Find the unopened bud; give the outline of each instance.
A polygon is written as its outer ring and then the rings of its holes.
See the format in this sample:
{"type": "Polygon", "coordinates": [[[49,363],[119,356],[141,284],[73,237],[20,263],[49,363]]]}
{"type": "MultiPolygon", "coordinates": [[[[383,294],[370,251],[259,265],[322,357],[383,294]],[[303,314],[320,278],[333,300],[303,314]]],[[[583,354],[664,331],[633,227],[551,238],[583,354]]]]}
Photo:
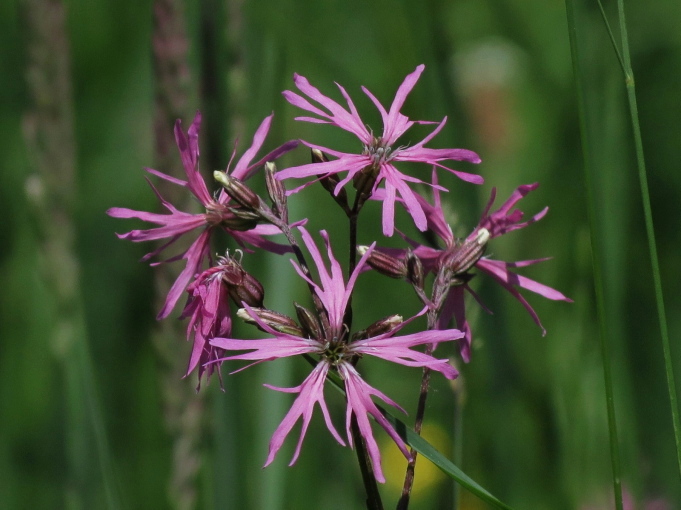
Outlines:
{"type": "Polygon", "coordinates": [[[418,289],[423,289],[423,278],[424,280],[423,264],[420,258],[417,257],[415,253],[410,250],[407,253],[407,279],[412,285],[418,289]]]}
{"type": "Polygon", "coordinates": [[[216,181],[220,183],[230,197],[246,209],[253,211],[260,209],[260,197],[241,181],[240,180],[221,171],[214,171],[213,175],[216,181]]]}
{"type": "Polygon", "coordinates": [[[276,167],[274,163],[268,162],[265,165],[266,186],[273,205],[273,211],[279,219],[288,224],[288,215],[286,191],[283,182],[275,178],[276,171],[276,167]]]}
{"type": "Polygon", "coordinates": [[[254,307],[262,307],[264,298],[264,289],[260,282],[255,277],[244,271],[243,272],[239,283],[228,285],[228,291],[230,296],[237,305],[241,306],[243,302],[254,307]]]}
{"type": "Polygon", "coordinates": [[[228,216],[222,216],[220,224],[229,230],[243,231],[251,230],[256,227],[261,219],[260,215],[251,211],[238,207],[228,207],[227,209],[231,214],[228,216]]]}
{"type": "Polygon", "coordinates": [[[329,162],[328,158],[321,150],[317,149],[311,149],[311,158],[313,163],[329,162]]]}
{"type": "Polygon", "coordinates": [[[443,267],[450,269],[454,275],[459,275],[466,272],[477,263],[484,253],[490,234],[487,229],[481,228],[477,233],[476,237],[472,239],[467,239],[446,254],[441,263],[443,267]]]}
{"type": "Polygon", "coordinates": [[[232,257],[227,256],[220,259],[220,263],[222,270],[222,279],[227,284],[228,292],[230,296],[239,307],[245,301],[249,306],[256,307],[262,307],[264,296],[264,289],[257,279],[244,270],[239,260],[232,257]]]}
{"type": "Polygon", "coordinates": [[[304,307],[294,302],[294,305],[299,322],[306,336],[310,338],[321,339],[324,337],[321,326],[316,316],[310,311],[304,307]]]}
{"type": "Polygon", "coordinates": [[[362,203],[368,199],[372,194],[374,185],[379,174],[380,168],[373,165],[366,167],[354,175],[353,180],[353,185],[357,191],[360,197],[360,202],[362,203]]]}
{"type": "Polygon", "coordinates": [[[255,326],[264,331],[263,329],[251,315],[252,312],[264,323],[276,331],[287,334],[300,337],[304,336],[303,331],[292,318],[278,312],[264,308],[257,308],[251,308],[251,313],[247,309],[242,308],[237,311],[237,316],[246,322],[255,326]]]}
{"type": "Polygon", "coordinates": [[[390,315],[374,323],[364,330],[356,332],[353,336],[353,341],[376,337],[382,334],[389,333],[403,322],[403,317],[399,315],[390,315]]]}
{"type": "MultiPolygon", "coordinates": [[[[374,249],[367,260],[367,262],[373,269],[382,274],[392,278],[401,279],[407,277],[407,266],[403,260],[374,249]]],[[[357,247],[357,251],[360,256],[362,256],[368,251],[369,247],[362,245],[357,247]]]]}
{"type": "MultiPolygon", "coordinates": [[[[347,212],[349,212],[347,193],[344,187],[340,188],[336,194],[337,185],[339,184],[340,180],[336,174],[330,174],[320,178],[319,181],[322,186],[327,190],[338,204],[347,212]]],[[[328,157],[323,152],[318,149],[311,149],[311,155],[312,163],[320,163],[329,161],[328,157]]]]}

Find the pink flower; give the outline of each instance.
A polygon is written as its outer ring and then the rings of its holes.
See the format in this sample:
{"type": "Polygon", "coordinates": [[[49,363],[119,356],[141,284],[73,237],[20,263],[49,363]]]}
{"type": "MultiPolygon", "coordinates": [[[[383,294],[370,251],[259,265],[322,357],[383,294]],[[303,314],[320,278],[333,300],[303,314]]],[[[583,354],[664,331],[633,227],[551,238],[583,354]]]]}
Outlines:
{"type": "Polygon", "coordinates": [[[326,266],[317,247],[308,232],[300,227],[303,239],[318,269],[320,285],[311,280],[294,261],[295,269],[313,288],[322,305],[319,337],[301,337],[277,331],[264,322],[252,308],[246,305],[245,310],[261,329],[275,337],[252,340],[214,338],[210,344],[226,351],[250,351],[225,357],[220,360],[250,360],[256,363],[303,354],[319,356],[319,362],[302,384],[293,388],[267,387],[280,391],[298,394],[291,408],[272,436],[266,465],[270,464],[297,421],[302,418],[303,424],[291,465],[297,460],[315,405],[319,404],[330,432],[341,445],[346,444],[333,426],[323,395],[324,383],[330,370],[336,372],[344,382],[347,400],[346,425],[349,444],[353,444],[350,428],[352,415],[356,417],[361,434],[365,441],[377,480],[384,482],[380,459],[380,453],[370,425],[369,416],[373,416],[376,421],[393,439],[406,457],[411,458],[407,446],[373,402],[372,396],[402,410],[394,401],[364,381],[351,361],[360,355],[371,356],[408,366],[432,368],[451,380],[457,376],[456,370],[444,359],[437,359],[411,348],[422,344],[435,344],[460,339],[464,335],[456,329],[427,331],[398,336],[397,332],[414,318],[376,330],[376,334],[350,335],[344,321],[345,310],[355,282],[371,251],[363,256],[346,285],[340,265],[333,255],[326,231],[321,233],[327,248],[330,270],[326,266]]]}
{"type": "Polygon", "coordinates": [[[190,295],[180,318],[190,318],[187,330],[188,339],[193,337],[193,346],[185,377],[198,367],[198,380],[197,391],[199,390],[202,376],[205,371],[210,378],[215,369],[219,368],[220,364],[215,362],[222,356],[223,351],[207,343],[213,337],[227,336],[231,334],[232,325],[227,287],[222,280],[223,267],[215,266],[203,272],[187,287],[187,291],[190,295]]]}
{"type": "MultiPolygon", "coordinates": [[[[452,273],[451,287],[444,303],[438,324],[439,327],[446,327],[452,318],[456,319],[457,325],[465,334],[465,341],[460,343],[462,357],[467,363],[470,358],[470,348],[472,333],[465,314],[464,291],[468,291],[486,310],[480,299],[467,283],[474,276],[469,270],[476,268],[490,276],[519,301],[523,305],[537,325],[546,333],[535,311],[517,289],[522,288],[552,300],[572,301],[557,290],[515,273],[512,269],[523,267],[547,260],[547,258],[513,262],[498,261],[483,256],[488,241],[511,231],[521,229],[543,218],[548,211],[548,206],[527,221],[522,222],[523,212],[513,207],[525,196],[538,187],[538,183],[519,186],[499,209],[490,214],[490,210],[496,197],[496,189],[492,190],[490,199],[477,226],[465,240],[457,240],[445,218],[437,185],[437,174],[433,170],[434,204],[430,204],[420,196],[418,198],[427,218],[428,226],[444,243],[444,248],[438,249],[422,245],[412,240],[405,238],[412,246],[412,250],[421,261],[426,270],[437,273],[443,269],[447,269],[452,273]]],[[[404,255],[405,250],[383,250],[395,256],[404,255]]]]}
{"type": "Polygon", "coordinates": [[[423,146],[438,134],[445,125],[447,117],[424,139],[412,146],[394,146],[398,139],[414,124],[434,124],[430,122],[410,120],[399,111],[426,66],[421,65],[406,77],[397,92],[389,111],[385,109],[372,93],[362,88],[379,110],[383,121],[383,134],[378,138],[366,127],[350,97],[342,86],[337,85],[346,101],[349,111],[311,85],[305,77],[295,74],[294,82],[297,88],[312,100],[320,104],[324,109],[319,108],[297,93],[284,91],[285,98],[293,105],[312,113],[318,117],[299,117],[295,119],[308,122],[332,124],[357,136],[363,145],[362,154],[345,153],[303,142],[310,147],[318,149],[338,159],[332,161],[308,164],[281,170],[276,177],[280,179],[309,177],[315,175],[329,175],[347,171],[347,175],[336,186],[335,195],[360,172],[368,173],[374,180],[371,192],[375,191],[381,182],[385,182],[385,194],[383,200],[383,233],[390,237],[394,231],[394,204],[398,194],[420,230],[426,230],[426,218],[416,194],[409,188],[409,183],[423,183],[420,179],[402,173],[394,164],[400,162],[413,162],[426,163],[446,169],[463,180],[478,184],[484,182],[480,176],[450,169],[439,162],[447,160],[466,161],[479,164],[480,158],[476,153],[463,149],[431,149],[423,146]]]}
{"type": "Polygon", "coordinates": [[[202,272],[186,289],[189,297],[180,318],[190,318],[187,330],[187,339],[193,338],[193,346],[185,376],[186,377],[198,367],[198,380],[197,391],[199,390],[203,373],[206,372],[209,379],[214,370],[220,366],[219,358],[223,356],[223,350],[209,344],[212,338],[231,335],[232,322],[229,304],[230,296],[240,301],[244,300],[253,306],[262,306],[264,292],[260,283],[243,269],[239,260],[228,255],[219,258],[217,265],[202,272]]]}
{"type": "MultiPolygon", "coordinates": [[[[169,214],[160,214],[133,210],[125,208],[112,208],[107,211],[108,215],[118,218],[137,218],[160,226],[146,230],[133,230],[125,234],[118,234],[119,238],[137,242],[170,239],[167,243],[144,256],[143,260],[147,260],[159,254],[185,234],[199,230],[199,235],[185,252],[152,265],[184,259],[187,264],[170,289],[165,302],[157,317],[161,319],[168,316],[192,278],[201,271],[204,260],[210,260],[210,237],[218,229],[226,232],[242,247],[246,243],[278,253],[283,253],[291,249],[266,240],[261,236],[281,233],[274,225],[256,225],[253,221],[239,218],[234,211],[239,209],[222,189],[217,199],[210,194],[199,170],[199,147],[198,138],[202,115],[198,111],[186,135],[182,132],[180,119],[175,123],[175,136],[187,179],[181,180],[147,167],[148,172],[162,179],[186,188],[196,197],[205,209],[204,213],[194,214],[180,211],[164,199],[150,182],[152,188],[169,214]]],[[[263,144],[271,124],[273,114],[264,119],[256,132],[251,146],[241,157],[231,171],[232,176],[242,180],[249,178],[264,163],[275,159],[296,146],[297,142],[289,142],[274,150],[255,163],[250,164],[263,144]]],[[[230,166],[236,152],[236,147],[225,172],[230,173],[230,166]]]]}

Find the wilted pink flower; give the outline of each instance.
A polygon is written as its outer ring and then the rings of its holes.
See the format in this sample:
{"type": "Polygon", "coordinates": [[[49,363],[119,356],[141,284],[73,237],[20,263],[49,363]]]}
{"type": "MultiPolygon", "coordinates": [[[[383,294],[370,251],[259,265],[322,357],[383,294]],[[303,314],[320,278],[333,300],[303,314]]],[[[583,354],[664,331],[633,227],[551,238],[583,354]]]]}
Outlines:
{"type": "MultiPolygon", "coordinates": [[[[186,233],[196,230],[200,232],[197,238],[185,252],[153,265],[182,259],[186,260],[185,268],[175,281],[157,318],[161,319],[169,315],[190,280],[201,270],[204,260],[210,260],[210,237],[216,229],[225,230],[241,247],[248,243],[277,253],[290,251],[288,247],[266,240],[261,236],[281,233],[274,225],[257,225],[255,220],[241,218],[234,213],[237,209],[222,188],[217,199],[210,194],[199,170],[199,147],[198,138],[202,115],[198,111],[186,135],[182,132],[180,119],[175,123],[175,135],[187,180],[178,179],[147,167],[148,172],[162,179],[186,188],[196,197],[205,209],[204,213],[194,214],[180,211],[164,199],[150,182],[152,188],[169,214],[160,214],[133,210],[125,208],[112,208],[107,211],[108,215],[118,218],[136,218],[161,226],[146,230],[133,230],[125,234],[119,234],[119,238],[131,240],[135,242],[169,239],[167,243],[144,256],[143,260],[147,260],[159,254],[186,233]]],[[[255,163],[250,164],[263,144],[271,124],[273,114],[264,119],[255,134],[251,146],[241,157],[231,171],[231,175],[241,180],[247,179],[264,163],[275,159],[296,146],[297,142],[289,142],[274,150],[255,163]]],[[[225,172],[230,174],[230,166],[236,152],[236,147],[225,172]]]]}
{"type": "Polygon", "coordinates": [[[187,291],[190,295],[180,318],[190,318],[187,330],[187,338],[193,338],[193,347],[185,377],[198,367],[198,379],[197,392],[199,389],[203,373],[206,372],[209,379],[214,370],[218,369],[220,364],[216,361],[222,356],[223,350],[209,344],[211,338],[231,335],[232,322],[229,306],[229,296],[227,287],[222,278],[224,269],[221,263],[203,272],[187,287],[187,291]]]}
{"type": "Polygon", "coordinates": [[[446,116],[425,139],[411,146],[394,146],[398,139],[414,124],[433,124],[433,122],[413,121],[399,112],[407,97],[418,80],[425,66],[421,65],[406,77],[397,92],[389,111],[385,109],[372,93],[362,88],[379,110],[383,121],[383,131],[381,136],[376,136],[366,127],[350,97],[342,86],[337,85],[346,101],[349,111],[311,85],[305,77],[295,74],[294,83],[301,92],[328,111],[316,107],[303,97],[291,91],[283,91],[285,98],[293,105],[312,113],[318,117],[299,117],[295,119],[309,122],[332,124],[357,136],[363,145],[363,151],[359,154],[344,153],[305,142],[308,146],[338,158],[332,161],[315,163],[284,169],[277,174],[278,179],[301,178],[317,175],[325,176],[347,171],[347,175],[336,185],[335,194],[361,171],[370,175],[374,180],[372,191],[376,189],[381,182],[385,182],[385,194],[383,198],[383,233],[390,237],[394,230],[394,207],[396,196],[400,196],[419,229],[423,231],[427,228],[426,218],[416,195],[409,187],[409,183],[423,183],[420,179],[402,173],[394,164],[401,162],[428,163],[447,170],[463,180],[478,184],[484,182],[480,176],[450,169],[439,162],[447,160],[466,161],[479,164],[480,158],[476,153],[463,149],[433,149],[423,147],[437,135],[446,123],[446,116]]]}
{"type": "Polygon", "coordinates": [[[223,350],[209,344],[211,338],[230,336],[232,324],[229,302],[231,296],[233,300],[244,301],[253,306],[262,306],[264,294],[261,284],[243,269],[239,260],[228,255],[219,258],[216,265],[202,272],[186,289],[189,294],[187,302],[180,318],[190,318],[187,330],[187,339],[193,338],[193,347],[185,377],[198,367],[198,392],[203,373],[206,372],[209,379],[215,369],[219,368],[223,350]]]}
{"type": "Polygon", "coordinates": [[[390,405],[401,409],[394,401],[365,382],[350,361],[358,355],[368,355],[408,366],[430,368],[450,379],[457,377],[457,371],[444,359],[439,359],[411,349],[416,345],[435,344],[460,339],[464,334],[455,329],[426,331],[407,335],[395,336],[413,318],[398,324],[379,334],[360,339],[350,338],[348,330],[343,321],[346,307],[355,282],[372,249],[362,257],[346,285],[340,265],[333,255],[326,231],[321,232],[327,247],[330,271],[326,267],[317,247],[308,232],[300,227],[303,239],[317,267],[320,281],[319,285],[308,278],[294,261],[297,272],[311,285],[322,304],[326,318],[320,338],[304,338],[276,331],[259,318],[249,306],[244,306],[247,312],[263,330],[275,338],[248,340],[221,338],[212,339],[211,345],[229,351],[250,351],[225,357],[220,360],[237,360],[266,361],[303,354],[319,355],[320,360],[312,372],[299,387],[289,388],[267,387],[280,391],[299,394],[291,408],[273,435],[266,464],[270,464],[298,419],[303,418],[302,429],[291,464],[296,461],[316,403],[320,405],[328,429],[340,444],[346,444],[333,426],[323,395],[324,383],[330,369],[336,371],[344,382],[347,399],[346,423],[349,443],[353,443],[350,428],[351,417],[355,416],[369,453],[377,480],[384,482],[380,461],[380,453],[370,425],[369,414],[391,436],[406,457],[411,458],[405,443],[377,408],[371,397],[375,396],[390,405]]]}
{"type": "MultiPolygon", "coordinates": [[[[518,290],[518,287],[526,289],[552,300],[573,301],[554,289],[516,273],[511,269],[523,267],[547,260],[547,258],[513,262],[498,261],[483,256],[489,240],[514,230],[520,229],[543,218],[548,211],[548,206],[527,221],[522,222],[523,212],[513,207],[527,194],[538,187],[538,183],[519,186],[502,206],[491,214],[490,210],[496,197],[496,189],[492,190],[491,196],[478,225],[468,237],[463,240],[457,240],[445,218],[440,199],[435,171],[433,171],[434,201],[432,205],[420,196],[418,198],[427,218],[428,226],[444,243],[444,247],[440,249],[429,247],[408,239],[413,251],[423,264],[426,271],[437,272],[444,268],[450,269],[454,279],[442,309],[439,321],[439,327],[446,327],[453,316],[457,320],[457,325],[465,334],[465,341],[460,343],[462,356],[465,361],[470,360],[471,328],[465,317],[464,291],[470,292],[481,305],[480,299],[467,283],[471,277],[470,269],[476,268],[492,277],[524,306],[536,324],[546,333],[535,311],[518,290]]],[[[404,250],[385,250],[394,255],[404,255],[404,250]]]]}

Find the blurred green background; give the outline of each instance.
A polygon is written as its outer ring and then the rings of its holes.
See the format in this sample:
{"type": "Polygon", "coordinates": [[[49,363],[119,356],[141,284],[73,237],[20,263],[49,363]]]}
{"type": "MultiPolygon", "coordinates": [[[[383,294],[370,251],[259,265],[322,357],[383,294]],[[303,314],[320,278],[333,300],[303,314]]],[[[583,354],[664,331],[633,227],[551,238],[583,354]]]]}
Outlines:
{"type": "MultiPolygon", "coordinates": [[[[456,235],[464,236],[474,227],[492,186],[499,188],[499,204],[519,184],[541,181],[541,186],[520,204],[529,215],[549,204],[549,216],[534,226],[495,241],[489,252],[501,260],[554,259],[522,272],[573,297],[574,305],[528,296],[549,333],[544,338],[517,301],[482,277],[472,283],[494,315],[470,303],[476,334],[472,358],[454,387],[435,377],[426,420],[426,437],[501,500],[519,509],[609,508],[612,489],[601,354],[598,340],[579,126],[564,3],[560,1],[327,1],[66,1],[65,39],[51,1],[0,2],[1,167],[0,180],[0,259],[3,291],[0,297],[0,508],[160,508],[355,509],[364,505],[354,453],[337,445],[315,415],[298,464],[287,467],[295,440],[291,437],[273,465],[263,470],[269,439],[293,399],[261,385],[297,386],[310,368],[300,359],[268,363],[228,377],[238,365],[224,366],[225,393],[215,378],[196,395],[195,378],[181,379],[190,347],[174,314],[159,330],[155,278],[159,270],[138,261],[152,247],[120,241],[114,235],[142,225],[105,216],[111,206],[156,211],[159,204],[143,178],[144,165],[167,171],[179,162],[172,143],[172,119],[180,116],[186,129],[196,109],[203,110],[202,169],[224,168],[237,138],[243,151],[263,117],[276,111],[268,148],[295,137],[354,151],[356,142],[333,129],[292,121],[297,112],[283,100],[279,91],[292,88],[292,73],[299,72],[328,95],[340,99],[332,81],[341,82],[356,101],[365,121],[378,130],[381,120],[359,87],[364,84],[386,105],[406,74],[423,62],[427,68],[403,111],[413,119],[450,120],[432,147],[465,147],[481,153],[482,165],[456,168],[482,173],[487,182],[480,188],[443,177],[456,235]],[[35,85],[36,61],[59,79],[35,85]],[[171,139],[166,160],[154,142],[155,131],[171,139]],[[177,59],[163,68],[160,53],[177,59]],[[38,118],[53,125],[42,132],[38,118]]],[[[670,508],[681,508],[681,495],[630,129],[621,73],[594,2],[577,2],[592,141],[598,160],[596,187],[605,247],[605,281],[624,485],[641,509],[662,497],[670,508]]],[[[681,134],[681,3],[664,1],[627,3],[632,54],[671,337],[681,332],[679,194],[681,183],[677,153],[681,134]]],[[[419,304],[403,283],[368,274],[360,280],[355,323],[360,328],[389,313],[414,314],[419,304]]],[[[269,307],[293,314],[292,300],[308,300],[286,257],[245,257],[245,266],[264,283],[269,307]]],[[[344,248],[345,229],[329,196],[317,189],[290,200],[294,218],[310,217],[310,230],[329,229],[337,251],[344,248]]],[[[368,360],[360,366],[369,381],[414,413],[419,372],[368,360]]],[[[453,509],[458,498],[451,484],[423,460],[417,467],[413,508],[453,509]]],[[[386,508],[396,503],[404,462],[377,428],[389,481],[382,489],[386,508]]],[[[361,243],[396,244],[380,239],[379,208],[371,203],[362,221],[361,243]]],[[[464,491],[458,509],[488,508],[464,491]]],[[[301,164],[310,158],[302,148],[286,157],[281,164],[301,164]]],[[[340,426],[344,404],[330,393],[328,400],[340,426]]],[[[681,353],[671,342],[678,373],[681,353]]]]}

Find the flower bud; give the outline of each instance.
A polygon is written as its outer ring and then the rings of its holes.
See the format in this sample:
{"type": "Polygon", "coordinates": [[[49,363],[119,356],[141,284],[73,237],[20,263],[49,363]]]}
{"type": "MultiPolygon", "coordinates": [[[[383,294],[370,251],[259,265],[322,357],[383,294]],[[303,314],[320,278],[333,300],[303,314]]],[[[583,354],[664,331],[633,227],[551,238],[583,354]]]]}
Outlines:
{"type": "Polygon", "coordinates": [[[377,321],[364,330],[356,332],[353,336],[353,341],[376,337],[382,334],[389,333],[403,322],[403,317],[396,314],[395,315],[391,315],[377,321]]]}
{"type": "Polygon", "coordinates": [[[247,210],[240,207],[228,207],[227,209],[230,214],[228,215],[223,215],[220,222],[221,225],[228,229],[238,231],[246,231],[251,230],[257,226],[261,218],[259,214],[247,210]]]}
{"type": "Polygon", "coordinates": [[[286,191],[283,182],[275,178],[276,171],[276,167],[274,163],[268,162],[265,165],[266,186],[273,205],[273,210],[276,216],[284,222],[288,224],[288,215],[286,191]]]}
{"type": "Polygon", "coordinates": [[[424,269],[421,261],[410,249],[407,254],[407,260],[406,264],[407,270],[407,280],[415,287],[422,290],[424,286],[424,269]]]}
{"type": "Polygon", "coordinates": [[[264,289],[258,280],[248,273],[244,271],[238,284],[229,285],[228,290],[230,296],[239,307],[244,302],[250,306],[257,307],[262,307],[264,298],[264,289]]]}
{"type": "Polygon", "coordinates": [[[241,181],[240,180],[221,171],[214,171],[213,175],[216,181],[221,184],[229,196],[247,210],[256,211],[260,208],[260,197],[241,181]]]}
{"type": "MultiPolygon", "coordinates": [[[[374,249],[369,256],[367,262],[373,269],[382,274],[392,278],[401,279],[407,277],[407,266],[403,260],[380,251],[374,249]]],[[[360,256],[362,256],[368,251],[369,247],[362,245],[357,247],[357,251],[360,256]]]]}
{"type": "MultiPolygon", "coordinates": [[[[278,312],[264,308],[257,308],[251,308],[251,312],[257,316],[261,321],[269,326],[276,331],[287,334],[300,337],[304,336],[303,331],[292,318],[278,312]]],[[[246,309],[242,308],[237,311],[237,316],[246,322],[255,326],[264,331],[263,329],[256,321],[246,309]]]]}
{"type": "Polygon", "coordinates": [[[475,238],[465,240],[450,251],[446,252],[440,263],[444,267],[450,269],[455,276],[461,275],[470,269],[483,255],[488,241],[490,237],[489,231],[484,228],[479,229],[475,238]]]}
{"type": "Polygon", "coordinates": [[[316,316],[310,311],[304,307],[294,302],[294,307],[295,307],[298,320],[306,336],[310,338],[319,339],[325,338],[320,324],[316,316]]]}
{"type": "Polygon", "coordinates": [[[372,166],[368,166],[356,173],[353,179],[353,184],[359,195],[360,199],[360,203],[364,203],[372,194],[374,185],[379,174],[379,169],[373,165],[372,166]]]}
{"type": "MultiPolygon", "coordinates": [[[[332,174],[330,175],[324,176],[319,179],[320,184],[327,190],[338,204],[347,212],[349,212],[347,193],[344,187],[340,188],[336,195],[336,188],[340,180],[337,174],[332,174]]],[[[313,163],[329,162],[328,156],[318,149],[311,149],[311,158],[313,163]]]]}
{"type": "Polygon", "coordinates": [[[222,274],[222,279],[227,285],[229,295],[238,306],[242,306],[242,302],[246,302],[249,306],[256,307],[263,307],[264,289],[257,279],[244,270],[239,260],[228,255],[225,257],[221,257],[219,261],[222,274]]]}

